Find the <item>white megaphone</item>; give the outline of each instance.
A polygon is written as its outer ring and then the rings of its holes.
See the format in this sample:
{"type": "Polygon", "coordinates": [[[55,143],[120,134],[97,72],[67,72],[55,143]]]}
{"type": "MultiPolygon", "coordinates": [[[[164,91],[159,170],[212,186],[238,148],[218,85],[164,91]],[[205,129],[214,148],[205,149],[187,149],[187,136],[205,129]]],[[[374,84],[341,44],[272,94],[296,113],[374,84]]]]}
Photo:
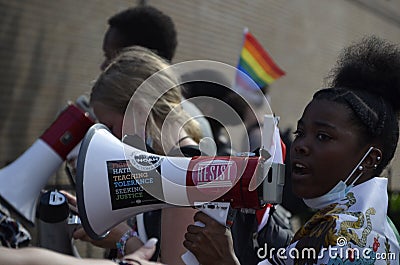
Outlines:
{"type": "Polygon", "coordinates": [[[193,206],[203,202],[229,202],[232,208],[248,208],[259,209],[267,203],[280,203],[284,182],[284,165],[272,163],[272,167],[266,169],[266,157],[212,157],[200,156],[191,158],[183,157],[173,157],[154,155],[138,149],[122,142],[111,134],[106,126],[99,124],[95,124],[90,128],[82,142],[78,158],[76,192],[79,215],[83,226],[88,235],[94,239],[100,239],[107,235],[109,229],[132,216],[144,212],[174,206],[193,206]],[[249,190],[253,177],[259,179],[261,184],[255,189],[249,190]]]}
{"type": "Polygon", "coordinates": [[[27,150],[11,164],[0,170],[0,199],[5,205],[10,207],[17,213],[32,225],[34,224],[37,201],[41,191],[46,184],[50,176],[55,173],[65,159],[68,154],[82,139],[87,131],[94,122],[87,112],[85,112],[73,104],[69,104],[59,115],[49,128],[35,141],[31,147],[27,150]]]}

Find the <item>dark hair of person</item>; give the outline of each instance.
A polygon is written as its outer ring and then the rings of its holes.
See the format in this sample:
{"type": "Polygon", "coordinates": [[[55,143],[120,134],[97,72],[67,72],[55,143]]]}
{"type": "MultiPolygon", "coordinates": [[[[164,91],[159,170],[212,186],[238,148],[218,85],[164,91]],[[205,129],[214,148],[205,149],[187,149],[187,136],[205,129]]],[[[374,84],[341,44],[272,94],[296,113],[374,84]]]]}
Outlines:
{"type": "MultiPolygon", "coordinates": [[[[232,107],[235,112],[243,121],[245,117],[246,108],[249,108],[248,103],[237,93],[233,91],[229,88],[217,83],[210,82],[204,81],[192,81],[184,84],[182,91],[183,96],[188,99],[198,97],[208,97],[213,98],[219,100],[232,107]]],[[[225,121],[224,119],[225,124],[236,125],[233,121],[230,121],[229,117],[226,117],[225,121]]]]}
{"type": "MultiPolygon", "coordinates": [[[[182,90],[182,95],[188,99],[198,97],[204,97],[219,100],[228,105],[234,110],[241,120],[244,120],[246,114],[246,110],[250,107],[244,98],[232,89],[230,80],[221,72],[210,69],[201,69],[199,70],[194,70],[184,74],[181,79],[185,81],[182,90]],[[190,81],[186,82],[186,80],[197,80],[195,81],[190,81]]],[[[236,125],[237,120],[232,121],[227,116],[224,120],[225,125],[236,125]]]]}
{"type": "Polygon", "coordinates": [[[159,10],[151,6],[146,5],[144,6],[139,6],[125,10],[111,17],[108,21],[109,25],[121,32],[124,39],[123,47],[137,45],[148,48],[160,56],[170,61],[171,61],[174,56],[177,44],[177,35],[174,23],[171,18],[159,10]]]}
{"type": "Polygon", "coordinates": [[[314,94],[313,99],[324,99],[343,104],[351,110],[351,120],[358,130],[360,137],[360,144],[365,144],[369,142],[377,142],[381,144],[382,158],[381,162],[376,169],[374,173],[378,176],[392,159],[394,155],[399,137],[399,125],[398,120],[400,108],[400,50],[397,46],[387,41],[374,36],[369,36],[343,50],[339,58],[336,66],[331,72],[329,78],[331,79],[330,88],[322,89],[314,94]]]}

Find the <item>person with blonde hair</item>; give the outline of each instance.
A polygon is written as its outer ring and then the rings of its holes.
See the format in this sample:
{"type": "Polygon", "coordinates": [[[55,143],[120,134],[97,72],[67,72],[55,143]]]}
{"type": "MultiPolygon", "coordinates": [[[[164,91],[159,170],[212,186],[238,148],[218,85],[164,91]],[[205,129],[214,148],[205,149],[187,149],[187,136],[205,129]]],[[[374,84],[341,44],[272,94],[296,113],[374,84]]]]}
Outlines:
{"type": "Polygon", "coordinates": [[[92,89],[90,97],[90,102],[99,120],[110,128],[114,135],[120,138],[122,137],[122,123],[125,112],[129,102],[134,93],[136,93],[133,99],[137,105],[133,107],[134,116],[137,116],[143,112],[137,111],[138,105],[148,111],[148,118],[146,126],[141,129],[146,130],[147,135],[140,135],[143,137],[151,137],[154,151],[158,154],[167,155],[169,150],[162,150],[161,142],[166,141],[166,144],[172,144],[166,137],[172,135],[165,135],[161,140],[161,127],[170,124],[162,124],[166,118],[174,123],[179,127],[183,127],[180,137],[184,137],[189,136],[198,143],[200,141],[201,135],[197,122],[189,117],[181,106],[182,95],[178,80],[171,71],[168,71],[169,64],[160,57],[149,50],[139,46],[132,46],[134,47],[124,49],[122,53],[107,67],[97,80],[92,89]],[[151,83],[144,84],[143,82],[157,72],[157,80],[151,83]],[[143,83],[143,87],[138,92],[137,90],[143,83]],[[110,116],[109,109],[115,116],[110,116]],[[107,116],[103,119],[99,116],[107,116]]]}
{"type": "MultiPolygon", "coordinates": [[[[146,144],[148,151],[162,155],[177,155],[192,156],[201,154],[198,145],[201,135],[197,122],[189,117],[181,107],[181,89],[173,72],[168,70],[169,64],[163,59],[146,48],[136,46],[123,49],[100,75],[93,86],[90,97],[90,103],[99,122],[107,126],[116,137],[122,139],[124,133],[140,135],[146,144]],[[151,77],[156,82],[144,82],[151,77]]],[[[185,229],[192,221],[195,210],[190,208],[176,207],[156,211],[143,222],[145,227],[145,236],[139,232],[139,237],[144,241],[149,237],[160,238],[160,260],[165,263],[172,264],[182,264],[180,257],[185,251],[183,244],[185,229]]],[[[103,240],[97,241],[91,240],[81,228],[74,233],[74,238],[89,241],[98,246],[109,248],[119,247],[120,256],[134,251],[142,244],[136,233],[127,224],[123,223],[114,228],[110,234],[103,240]]]]}

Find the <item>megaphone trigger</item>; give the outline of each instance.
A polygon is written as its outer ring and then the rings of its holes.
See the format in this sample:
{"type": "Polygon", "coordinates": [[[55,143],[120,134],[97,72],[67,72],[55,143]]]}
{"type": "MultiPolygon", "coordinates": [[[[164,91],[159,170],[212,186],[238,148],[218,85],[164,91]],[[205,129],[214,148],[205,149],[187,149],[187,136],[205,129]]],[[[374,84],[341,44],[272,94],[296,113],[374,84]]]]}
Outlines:
{"type": "Polygon", "coordinates": [[[233,219],[235,212],[232,207],[231,208],[230,202],[206,202],[202,203],[195,203],[195,208],[203,212],[224,226],[229,227],[233,224],[233,219]]]}

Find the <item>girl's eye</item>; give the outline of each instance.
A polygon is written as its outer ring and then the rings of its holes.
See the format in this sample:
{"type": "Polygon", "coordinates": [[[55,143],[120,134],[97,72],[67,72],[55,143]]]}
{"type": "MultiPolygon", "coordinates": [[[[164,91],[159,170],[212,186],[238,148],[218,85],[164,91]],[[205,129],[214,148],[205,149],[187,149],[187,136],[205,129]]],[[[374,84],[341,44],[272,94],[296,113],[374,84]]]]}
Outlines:
{"type": "Polygon", "coordinates": [[[317,139],[321,141],[327,141],[333,138],[328,135],[323,133],[318,133],[317,135],[317,139]]]}
{"type": "Polygon", "coordinates": [[[299,137],[303,136],[303,132],[300,130],[298,129],[294,132],[293,133],[295,139],[299,137]]]}

